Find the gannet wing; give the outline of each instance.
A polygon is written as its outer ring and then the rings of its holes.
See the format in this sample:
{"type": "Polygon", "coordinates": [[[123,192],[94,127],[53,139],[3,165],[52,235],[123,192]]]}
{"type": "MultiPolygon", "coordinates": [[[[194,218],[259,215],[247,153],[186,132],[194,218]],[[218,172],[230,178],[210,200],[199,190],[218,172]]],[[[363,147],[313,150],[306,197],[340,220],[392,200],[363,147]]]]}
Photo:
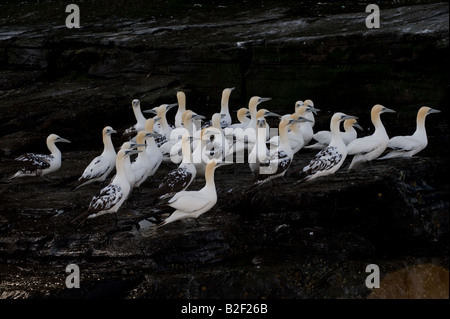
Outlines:
{"type": "Polygon", "coordinates": [[[88,211],[91,212],[95,212],[102,211],[110,209],[120,201],[124,195],[121,191],[121,186],[114,184],[110,184],[103,188],[97,196],[94,196],[90,203],[88,211]]]}
{"type": "MultiPolygon", "coordinates": [[[[210,204],[210,200],[201,195],[196,191],[184,191],[184,196],[178,196],[175,201],[171,202],[171,200],[168,205],[175,209],[180,210],[186,212],[195,212],[202,209],[210,204]]],[[[179,194],[181,193],[176,193],[179,194]]]]}
{"type": "Polygon", "coordinates": [[[15,160],[18,161],[24,162],[24,163],[27,167],[32,169],[37,170],[37,169],[42,170],[50,167],[51,161],[53,160],[53,156],[51,155],[47,155],[31,153],[26,153],[16,158],[15,160]]]}
{"type": "Polygon", "coordinates": [[[379,147],[379,143],[371,136],[366,136],[368,137],[359,138],[351,142],[347,147],[347,154],[350,155],[361,154],[365,154],[369,153],[373,151],[379,147]]]}
{"type": "Polygon", "coordinates": [[[93,159],[90,163],[85,169],[82,175],[77,181],[81,182],[93,179],[98,178],[105,174],[115,163],[109,163],[101,156],[97,156],[97,157],[93,159]]]}
{"type": "Polygon", "coordinates": [[[420,143],[417,139],[411,136],[398,136],[391,138],[388,143],[388,148],[398,151],[405,152],[411,151],[417,148],[417,146],[421,144],[420,143]]]}
{"type": "Polygon", "coordinates": [[[326,148],[317,153],[313,158],[308,165],[303,168],[303,172],[305,172],[309,175],[314,174],[319,171],[325,171],[330,169],[339,163],[343,155],[337,151],[337,147],[326,147],[326,148]]]}

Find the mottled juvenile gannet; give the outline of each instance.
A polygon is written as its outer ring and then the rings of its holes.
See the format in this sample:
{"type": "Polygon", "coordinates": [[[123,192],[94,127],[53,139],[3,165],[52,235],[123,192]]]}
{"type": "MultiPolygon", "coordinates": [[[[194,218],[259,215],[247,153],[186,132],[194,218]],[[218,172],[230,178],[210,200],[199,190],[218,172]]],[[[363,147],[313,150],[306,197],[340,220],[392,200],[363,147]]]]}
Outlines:
{"type": "Polygon", "coordinates": [[[301,179],[300,182],[304,180],[310,180],[322,176],[333,174],[340,168],[347,155],[347,148],[342,138],[342,135],[340,131],[340,122],[350,119],[357,119],[356,117],[347,115],[343,113],[339,112],[333,115],[330,122],[330,130],[332,135],[331,140],[328,146],[317,153],[307,166],[305,166],[300,174],[301,179]]]}
{"type": "Polygon", "coordinates": [[[384,126],[379,115],[386,112],[396,112],[379,104],[376,104],[371,111],[371,119],[375,129],[374,133],[372,135],[356,139],[347,146],[347,155],[354,155],[354,156],[348,170],[352,169],[357,164],[362,162],[374,160],[382,154],[386,148],[389,141],[389,138],[384,126]]]}
{"type": "Polygon", "coordinates": [[[168,224],[177,220],[192,218],[196,219],[201,215],[210,210],[217,202],[217,195],[214,178],[214,172],[217,167],[217,161],[213,159],[206,165],[205,177],[206,183],[204,187],[197,191],[186,191],[186,190],[176,193],[165,205],[175,209],[175,210],[170,216],[157,226],[158,228],[168,224]]]}
{"type": "Polygon", "coordinates": [[[10,180],[20,177],[27,176],[43,176],[56,171],[60,169],[61,165],[62,156],[60,150],[56,147],[55,143],[60,142],[71,143],[66,139],[62,138],[55,134],[51,134],[47,137],[46,142],[47,146],[51,154],[47,155],[43,154],[27,153],[20,156],[15,159],[16,161],[20,161],[24,163],[25,167],[20,170],[8,179],[10,180]]]}
{"type": "Polygon", "coordinates": [[[125,159],[132,155],[141,151],[135,150],[128,150],[122,149],[117,153],[116,162],[116,174],[109,184],[109,185],[100,190],[99,194],[93,197],[89,205],[87,212],[82,213],[73,220],[73,222],[79,221],[83,221],[87,218],[94,218],[109,213],[116,213],[124,202],[129,196],[133,187],[130,185],[125,172],[125,159]]]}
{"type": "Polygon", "coordinates": [[[183,158],[181,162],[178,167],[170,172],[159,185],[157,189],[150,191],[150,196],[157,196],[161,199],[166,198],[172,196],[176,193],[184,190],[190,185],[192,181],[196,176],[196,169],[192,158],[190,142],[190,137],[187,132],[182,138],[182,154],[183,158]]]}
{"type": "Polygon", "coordinates": [[[129,128],[125,130],[122,136],[122,141],[126,141],[132,139],[130,138],[134,138],[136,134],[140,131],[144,129],[146,119],[142,113],[140,104],[140,100],[136,99],[135,98],[132,102],[132,108],[134,115],[136,119],[136,124],[129,128]]]}
{"type": "Polygon", "coordinates": [[[115,167],[116,156],[116,152],[113,145],[111,138],[111,134],[117,133],[112,127],[106,126],[102,131],[102,138],[104,147],[103,151],[99,156],[95,157],[85,169],[83,173],[79,179],[76,186],[72,190],[76,189],[83,186],[96,182],[101,182],[105,181],[115,167]]]}
{"type": "Polygon", "coordinates": [[[396,136],[390,139],[387,146],[391,151],[379,159],[386,159],[400,157],[404,157],[409,158],[416,154],[422,150],[427,146],[428,142],[427,135],[425,127],[425,119],[428,114],[439,113],[440,111],[426,106],[422,106],[419,110],[417,114],[416,125],[416,130],[413,135],[409,136],[396,136]]]}
{"type": "Polygon", "coordinates": [[[280,142],[278,147],[274,150],[270,150],[270,156],[266,162],[264,163],[261,162],[257,177],[258,181],[253,184],[246,192],[267,182],[279,177],[283,177],[290,166],[292,162],[293,157],[293,153],[291,147],[289,143],[288,132],[288,125],[300,121],[295,119],[281,118],[279,125],[279,138],[280,142]]]}
{"type": "MultiPolygon", "coordinates": [[[[357,123],[356,119],[348,119],[343,122],[344,131],[341,135],[344,142],[347,146],[351,142],[357,138],[357,133],[355,127],[361,130],[363,130],[361,126],[357,123]]],[[[305,146],[305,148],[312,149],[322,149],[328,146],[331,141],[332,135],[331,131],[324,130],[318,132],[313,135],[312,140],[317,141],[314,144],[305,146]]]]}

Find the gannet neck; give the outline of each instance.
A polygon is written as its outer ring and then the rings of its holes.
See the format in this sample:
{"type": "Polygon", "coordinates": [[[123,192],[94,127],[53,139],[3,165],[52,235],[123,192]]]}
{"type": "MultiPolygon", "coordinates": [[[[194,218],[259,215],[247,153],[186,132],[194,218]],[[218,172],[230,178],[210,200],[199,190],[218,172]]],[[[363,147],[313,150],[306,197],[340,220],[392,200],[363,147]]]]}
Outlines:
{"type": "Polygon", "coordinates": [[[231,93],[234,88],[225,88],[222,93],[221,104],[221,109],[220,113],[225,114],[229,114],[229,100],[231,93]]]}
{"type": "Polygon", "coordinates": [[[341,118],[343,114],[341,113],[335,113],[332,118],[330,122],[330,130],[332,135],[330,143],[330,145],[333,144],[333,145],[338,143],[343,144],[344,144],[340,130],[340,126],[341,118]]]}
{"type": "Polygon", "coordinates": [[[345,120],[343,125],[344,129],[345,132],[349,132],[354,130],[353,125],[356,121],[357,120],[352,119],[348,119],[350,120],[345,120]]]}
{"type": "Polygon", "coordinates": [[[155,121],[154,118],[149,118],[151,119],[147,119],[145,123],[145,129],[147,132],[154,133],[154,125],[155,121]]]}
{"type": "Polygon", "coordinates": [[[146,119],[142,113],[140,103],[140,101],[136,99],[132,101],[132,106],[133,112],[138,123],[139,122],[144,123],[146,119]]]}
{"type": "MultiPolygon", "coordinates": [[[[126,178],[125,159],[126,158],[125,154],[125,150],[121,149],[117,154],[116,159],[116,172],[118,176],[122,176],[126,178]]],[[[131,163],[130,164],[131,166],[131,163]]]]}
{"type": "Polygon", "coordinates": [[[215,191],[214,173],[216,166],[216,162],[215,160],[211,160],[207,165],[205,171],[205,182],[206,180],[205,188],[211,190],[215,191]]]}
{"type": "Polygon", "coordinates": [[[427,107],[421,107],[418,112],[417,114],[416,123],[416,130],[415,135],[425,135],[426,138],[425,119],[428,113],[429,108],[427,107]]]}
{"type": "Polygon", "coordinates": [[[212,125],[212,127],[213,127],[221,131],[221,127],[220,122],[221,118],[221,114],[217,113],[213,114],[211,121],[212,125]]]}
{"type": "Polygon", "coordinates": [[[145,150],[145,146],[142,146],[145,145],[145,138],[146,132],[144,131],[139,131],[136,137],[136,143],[141,145],[140,147],[139,145],[137,149],[143,151],[137,156],[141,155],[141,157],[144,150],[145,150]]]}
{"type": "Polygon", "coordinates": [[[178,91],[177,94],[178,110],[183,112],[186,111],[186,97],[184,92],[180,91],[178,91]]]}
{"type": "Polygon", "coordinates": [[[237,117],[239,122],[243,124],[247,123],[250,119],[246,116],[248,109],[246,108],[240,108],[237,113],[237,117]]]}
{"type": "Polygon", "coordinates": [[[190,138],[188,134],[184,134],[182,138],[182,157],[183,155],[182,163],[187,163],[185,164],[192,163],[191,157],[192,159],[190,143],[189,137],[190,138]]]}
{"type": "Polygon", "coordinates": [[[56,157],[56,156],[60,157],[61,156],[61,152],[60,151],[56,145],[55,141],[57,136],[53,134],[52,134],[47,138],[46,143],[48,148],[52,155],[56,157]]]}
{"type": "Polygon", "coordinates": [[[371,120],[375,128],[375,130],[374,135],[378,135],[380,134],[387,135],[387,133],[383,124],[381,120],[381,112],[383,107],[380,105],[376,105],[372,108],[371,113],[371,120]]]}
{"type": "Polygon", "coordinates": [[[288,123],[288,120],[286,119],[282,119],[279,124],[279,130],[280,142],[280,146],[281,146],[286,149],[291,147],[290,146],[289,140],[287,127],[288,123]]]}
{"type": "Polygon", "coordinates": [[[114,148],[114,146],[112,142],[111,135],[107,133],[106,127],[103,132],[102,137],[104,147],[104,151],[115,151],[114,148]]]}

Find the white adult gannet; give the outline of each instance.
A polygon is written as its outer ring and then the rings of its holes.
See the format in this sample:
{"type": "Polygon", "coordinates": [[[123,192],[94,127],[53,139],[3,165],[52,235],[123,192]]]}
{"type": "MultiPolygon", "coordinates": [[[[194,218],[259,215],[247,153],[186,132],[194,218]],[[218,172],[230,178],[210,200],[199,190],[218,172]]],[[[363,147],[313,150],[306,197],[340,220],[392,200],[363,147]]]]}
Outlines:
{"type": "MultiPolygon", "coordinates": [[[[289,143],[294,155],[304,146],[304,139],[301,131],[297,123],[305,122],[309,122],[311,121],[301,116],[297,113],[287,114],[282,117],[283,118],[299,120],[288,125],[288,131],[289,143]]],[[[279,135],[272,137],[268,142],[271,148],[276,148],[279,144],[279,135]]]]}
{"type": "Polygon", "coordinates": [[[214,178],[214,172],[217,167],[217,161],[213,159],[206,165],[205,176],[206,183],[203,188],[197,191],[186,191],[186,190],[176,193],[165,205],[169,206],[175,210],[170,216],[157,226],[158,228],[168,224],[177,220],[192,218],[196,219],[201,215],[210,210],[217,202],[217,195],[214,178]]]}
{"type": "Polygon", "coordinates": [[[222,91],[221,106],[220,114],[222,114],[223,115],[220,121],[221,127],[224,128],[230,126],[232,123],[232,121],[229,110],[229,100],[231,93],[235,88],[233,87],[231,88],[226,88],[222,91]]]}
{"type": "Polygon", "coordinates": [[[250,118],[247,116],[250,116],[250,113],[248,109],[243,107],[244,108],[240,108],[237,112],[237,115],[238,123],[234,123],[229,126],[229,128],[240,128],[245,129],[250,121],[250,118]]]}
{"type": "Polygon", "coordinates": [[[38,176],[43,177],[43,176],[56,171],[60,169],[61,165],[62,155],[60,151],[54,143],[59,142],[71,143],[69,140],[62,138],[55,134],[51,134],[46,138],[46,143],[48,148],[51,153],[47,155],[45,154],[27,153],[20,156],[15,159],[17,161],[21,161],[26,166],[7,179],[11,180],[15,178],[26,176],[38,176]]]}
{"type": "MultiPolygon", "coordinates": [[[[265,98],[257,96],[253,96],[249,101],[248,105],[248,109],[250,114],[250,120],[245,128],[235,130],[234,134],[235,144],[234,148],[236,153],[241,153],[244,149],[251,150],[256,142],[257,114],[257,106],[261,103],[271,100],[271,98],[265,98]]],[[[268,131],[268,126],[266,122],[266,131],[268,131]]]]}
{"type": "Polygon", "coordinates": [[[182,138],[182,154],[183,158],[181,162],[177,168],[168,173],[164,179],[159,185],[157,189],[151,190],[149,196],[156,196],[160,199],[163,199],[172,196],[176,193],[184,190],[190,185],[192,181],[196,176],[196,169],[192,159],[191,146],[190,136],[187,132],[182,138]]]}
{"type": "Polygon", "coordinates": [[[122,136],[122,141],[126,141],[131,139],[135,137],[136,134],[140,131],[144,129],[146,119],[142,113],[139,99],[135,99],[133,100],[132,101],[132,109],[136,120],[136,124],[125,130],[122,136]]]}
{"type": "Polygon", "coordinates": [[[380,156],[386,148],[389,141],[388,135],[382,122],[381,121],[380,114],[387,112],[396,112],[379,104],[377,104],[372,107],[371,114],[371,119],[375,129],[374,133],[372,135],[356,139],[347,145],[347,155],[354,155],[354,156],[348,169],[349,170],[359,163],[373,160],[380,156]]]}
{"type": "Polygon", "coordinates": [[[117,154],[116,161],[116,174],[108,185],[100,190],[99,194],[93,197],[90,203],[87,211],[81,214],[74,219],[73,222],[81,221],[82,222],[87,218],[93,218],[110,213],[116,213],[124,202],[129,196],[133,188],[129,183],[125,169],[125,159],[131,155],[142,151],[132,149],[132,150],[121,149],[117,154]]]}
{"type": "MultiPolygon", "coordinates": [[[[155,141],[159,148],[160,147],[166,142],[170,139],[170,135],[173,128],[168,124],[166,115],[169,110],[174,107],[177,106],[177,103],[172,104],[163,104],[158,107],[153,109],[142,111],[145,113],[154,113],[156,108],[156,116],[159,120],[160,127],[157,133],[161,134],[160,135],[160,138],[156,138],[155,141]]],[[[144,125],[145,127],[145,122],[144,125]]]]}
{"type": "Polygon", "coordinates": [[[148,177],[153,176],[154,172],[154,165],[151,160],[149,155],[146,151],[146,146],[147,148],[146,142],[147,138],[152,138],[155,134],[144,130],[137,133],[136,139],[137,145],[141,145],[136,148],[140,151],[135,160],[131,163],[131,167],[133,170],[136,180],[134,184],[134,188],[138,188],[140,185],[146,181],[148,177]]]}
{"type": "Polygon", "coordinates": [[[329,175],[335,173],[341,166],[347,155],[347,148],[342,138],[342,135],[340,131],[340,122],[351,119],[357,119],[357,117],[351,116],[337,111],[332,117],[330,123],[330,130],[332,135],[331,140],[328,146],[315,155],[308,165],[304,167],[300,174],[301,178],[300,182],[306,180],[316,179],[317,177],[329,175]]]}
{"type": "Polygon", "coordinates": [[[422,150],[427,146],[428,142],[427,135],[425,127],[425,119],[427,115],[434,113],[440,113],[441,111],[426,106],[422,106],[419,110],[417,114],[416,123],[416,129],[413,135],[409,136],[396,136],[390,139],[387,146],[390,150],[388,154],[378,159],[386,159],[400,157],[409,158],[416,154],[422,150]]]}
{"type": "MultiPolygon", "coordinates": [[[[124,159],[124,165],[125,175],[132,189],[135,186],[137,179],[133,170],[131,161],[130,156],[126,156],[124,159]]],[[[137,144],[136,142],[130,141],[126,141],[128,142],[125,142],[121,145],[120,150],[125,150],[123,151],[132,150],[136,150],[138,146],[139,147],[141,146],[145,146],[145,144],[137,144]]],[[[112,181],[115,177],[115,174],[111,179],[112,181]]],[[[130,153],[130,155],[134,154],[136,153],[130,153]]],[[[117,162],[117,158],[116,156],[116,160],[117,162]]]]}
{"type": "MultiPolygon", "coordinates": [[[[253,176],[257,177],[259,174],[260,164],[268,162],[270,159],[270,153],[266,145],[266,119],[262,116],[257,119],[256,142],[254,146],[248,155],[248,163],[253,176]]],[[[259,110],[258,112],[260,112],[265,110],[259,110]]]]}
{"type": "Polygon", "coordinates": [[[183,113],[186,111],[186,96],[184,92],[182,91],[178,91],[176,95],[177,96],[178,108],[177,112],[176,113],[174,122],[175,128],[178,128],[183,127],[182,120],[183,113]]]}
{"type": "Polygon", "coordinates": [[[85,169],[81,176],[78,180],[77,185],[71,190],[74,190],[80,187],[96,182],[101,182],[105,181],[115,167],[116,156],[116,152],[113,145],[111,138],[111,134],[118,133],[110,126],[106,126],[102,131],[102,138],[104,147],[103,151],[99,156],[95,157],[85,169]]]}
{"type": "MultiPolygon", "coordinates": [[[[302,133],[302,134],[304,141],[304,145],[308,144],[312,138],[314,134],[312,124],[313,119],[312,121],[310,118],[309,121],[300,122],[297,124],[302,133]]],[[[303,118],[309,119],[310,115],[315,109],[305,104],[303,104],[297,108],[295,113],[296,113],[303,118]]],[[[298,101],[295,103],[298,104],[298,101]]]]}
{"type": "Polygon", "coordinates": [[[150,162],[150,171],[149,176],[153,176],[155,174],[163,160],[163,155],[160,149],[157,145],[155,141],[155,134],[154,129],[155,123],[159,122],[159,117],[154,117],[156,118],[151,118],[147,120],[145,125],[145,129],[147,133],[153,133],[151,134],[146,134],[145,140],[146,146],[145,150],[148,158],[150,162]]]}
{"type": "MultiPolygon", "coordinates": [[[[348,119],[343,122],[344,131],[341,135],[344,142],[347,146],[351,142],[357,138],[357,133],[355,127],[361,130],[363,130],[361,126],[357,123],[356,119],[348,119]]],[[[314,144],[305,146],[305,148],[312,149],[322,149],[328,146],[331,141],[332,135],[331,131],[324,130],[318,132],[313,135],[312,140],[317,141],[314,144]]]]}
{"type": "Polygon", "coordinates": [[[315,116],[314,116],[320,109],[315,108],[314,105],[313,101],[309,99],[308,99],[303,102],[304,106],[305,104],[310,111],[311,109],[311,112],[307,112],[304,117],[311,121],[311,124],[310,122],[311,127],[314,127],[315,123],[315,116]]]}
{"type": "Polygon", "coordinates": [[[279,177],[283,177],[290,166],[292,162],[293,157],[293,153],[291,147],[289,143],[288,132],[288,125],[300,121],[295,119],[281,118],[279,125],[279,138],[280,142],[278,148],[271,150],[270,156],[266,162],[264,163],[261,162],[257,178],[259,179],[251,187],[246,190],[246,192],[267,182],[279,177]]]}

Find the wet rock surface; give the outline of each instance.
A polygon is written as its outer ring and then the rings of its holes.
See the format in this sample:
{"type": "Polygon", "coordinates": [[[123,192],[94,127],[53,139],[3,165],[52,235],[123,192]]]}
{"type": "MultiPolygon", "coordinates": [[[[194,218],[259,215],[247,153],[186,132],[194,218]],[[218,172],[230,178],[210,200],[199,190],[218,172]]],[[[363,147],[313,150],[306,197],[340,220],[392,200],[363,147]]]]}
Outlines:
{"type": "MultiPolygon", "coordinates": [[[[159,2],[152,13],[137,17],[133,10],[100,14],[95,6],[82,15],[82,29],[72,31],[64,27],[64,4],[55,1],[51,7],[27,7],[57,13],[62,20],[38,19],[31,24],[23,15],[13,15],[10,6],[0,18],[0,99],[1,202],[0,225],[0,298],[353,298],[402,297],[407,288],[374,293],[365,286],[367,264],[377,264],[386,283],[409,267],[432,264],[432,278],[448,278],[448,71],[448,3],[426,2],[382,9],[382,29],[370,30],[365,27],[365,5],[342,8],[341,4],[306,7],[268,2],[226,5],[191,4],[184,14],[159,2]],[[153,179],[143,183],[117,215],[106,215],[75,226],[70,221],[85,210],[102,185],[94,184],[75,191],[69,191],[85,167],[101,148],[101,129],[108,124],[120,131],[134,123],[130,100],[140,98],[144,109],[175,101],[176,90],[186,91],[188,107],[207,116],[219,110],[221,89],[234,86],[229,108],[236,110],[254,95],[273,97],[264,107],[283,114],[292,111],[295,100],[311,98],[322,111],[316,118],[315,130],[328,129],[330,115],[337,110],[359,116],[365,135],[372,131],[368,113],[373,104],[380,103],[396,110],[398,114],[382,116],[389,136],[413,134],[417,109],[424,104],[444,112],[427,117],[428,147],[414,159],[368,162],[347,173],[345,166],[335,175],[295,186],[296,176],[288,176],[244,195],[253,178],[247,164],[239,163],[217,169],[218,204],[198,221],[178,221],[157,230],[141,220],[152,215],[153,200],[148,194],[175,164],[163,164],[153,179]],[[53,132],[73,142],[59,146],[63,154],[62,168],[47,179],[25,178],[7,183],[3,180],[21,167],[13,158],[27,151],[46,153],[45,137],[53,132]],[[70,264],[78,265],[81,272],[81,289],[67,289],[65,267],[70,264]]],[[[301,169],[316,152],[304,149],[297,154],[289,172],[301,169]]],[[[430,278],[415,270],[413,283],[430,278]]],[[[200,189],[204,182],[201,178],[190,189],[200,189]]],[[[112,139],[119,146],[120,133],[112,139]]],[[[14,10],[26,10],[26,4],[14,10]]]]}

